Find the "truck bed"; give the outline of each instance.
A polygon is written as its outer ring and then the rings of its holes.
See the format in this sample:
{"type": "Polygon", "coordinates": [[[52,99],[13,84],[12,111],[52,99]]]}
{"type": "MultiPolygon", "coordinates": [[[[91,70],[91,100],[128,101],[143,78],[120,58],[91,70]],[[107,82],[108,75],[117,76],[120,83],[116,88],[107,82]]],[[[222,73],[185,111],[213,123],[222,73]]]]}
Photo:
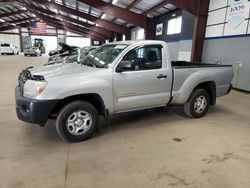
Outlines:
{"type": "Polygon", "coordinates": [[[199,63],[194,62],[182,61],[172,61],[171,63],[173,68],[177,69],[184,68],[201,68],[205,67],[203,68],[208,67],[230,67],[233,65],[225,65],[215,64],[199,63]]]}
{"type": "Polygon", "coordinates": [[[230,83],[233,75],[232,65],[207,64],[205,63],[197,63],[182,61],[172,61],[173,75],[173,85],[172,90],[173,94],[173,99],[172,104],[182,104],[186,102],[187,98],[187,92],[189,97],[189,95],[192,91],[199,83],[210,82],[210,81],[214,82],[216,91],[216,96],[219,97],[225,95],[230,87],[230,83]]]}

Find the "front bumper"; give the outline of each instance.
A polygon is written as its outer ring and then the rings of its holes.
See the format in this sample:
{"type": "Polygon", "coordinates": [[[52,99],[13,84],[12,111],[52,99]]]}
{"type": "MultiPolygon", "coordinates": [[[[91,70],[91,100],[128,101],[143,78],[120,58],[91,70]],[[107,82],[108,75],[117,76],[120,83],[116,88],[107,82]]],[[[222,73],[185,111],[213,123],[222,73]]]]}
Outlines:
{"type": "Polygon", "coordinates": [[[20,88],[18,85],[15,90],[16,106],[16,113],[18,118],[22,121],[30,123],[39,124],[45,124],[49,118],[50,115],[55,106],[58,104],[59,100],[37,100],[23,97],[21,93],[20,88]]]}

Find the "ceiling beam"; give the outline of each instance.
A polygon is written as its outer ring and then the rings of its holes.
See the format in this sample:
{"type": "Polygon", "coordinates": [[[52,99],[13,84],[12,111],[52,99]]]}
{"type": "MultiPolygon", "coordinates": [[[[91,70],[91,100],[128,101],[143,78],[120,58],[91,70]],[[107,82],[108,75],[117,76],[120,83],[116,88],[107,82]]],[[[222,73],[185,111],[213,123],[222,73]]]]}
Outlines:
{"type": "Polygon", "coordinates": [[[26,26],[22,23],[18,23],[20,24],[16,24],[14,27],[14,25],[10,25],[2,27],[0,27],[0,31],[3,31],[13,29],[15,29],[26,26]]]}
{"type": "Polygon", "coordinates": [[[45,9],[38,8],[32,5],[26,5],[26,8],[28,8],[28,10],[31,10],[42,13],[49,15],[53,15],[56,18],[62,19],[66,21],[76,23],[80,25],[93,32],[95,32],[106,37],[109,37],[114,35],[114,33],[104,28],[100,27],[94,26],[85,22],[71,18],[67,16],[57,14],[49,10],[45,10],[45,9]]]}
{"type": "Polygon", "coordinates": [[[105,40],[105,38],[101,36],[96,34],[96,33],[87,32],[86,30],[82,30],[84,29],[80,27],[77,27],[77,26],[73,24],[67,23],[62,20],[57,19],[52,17],[46,16],[44,14],[36,13],[37,17],[41,19],[42,20],[43,20],[48,24],[52,22],[53,23],[59,25],[63,27],[64,26],[72,29],[76,31],[78,31],[90,36],[93,38],[104,40],[105,40]]]}
{"type": "Polygon", "coordinates": [[[158,10],[164,6],[170,3],[167,2],[169,1],[163,0],[163,1],[153,7],[143,13],[150,14],[158,10]]]}
{"type": "Polygon", "coordinates": [[[187,0],[189,1],[185,0],[165,0],[165,1],[174,5],[179,8],[184,10],[192,14],[197,15],[207,15],[208,13],[206,9],[202,8],[203,7],[199,5],[203,4],[206,5],[206,1],[200,0],[187,0]]]}
{"type": "Polygon", "coordinates": [[[134,7],[142,1],[143,0],[135,0],[130,4],[129,5],[126,9],[128,10],[134,7]]]}
{"type": "Polygon", "coordinates": [[[13,21],[4,22],[0,24],[0,27],[2,27],[13,24],[22,23],[20,22],[24,23],[22,22],[27,22],[35,18],[23,18],[25,19],[11,20],[13,21]]]}
{"type": "Polygon", "coordinates": [[[12,16],[16,16],[15,15],[24,13],[27,11],[21,10],[17,11],[2,13],[0,14],[0,18],[12,16]]]}
{"type": "Polygon", "coordinates": [[[109,30],[119,33],[126,34],[127,30],[127,28],[123,26],[118,25],[105,20],[99,18],[82,12],[76,10],[71,8],[60,5],[51,1],[51,2],[46,1],[48,0],[36,0],[41,4],[46,5],[47,7],[56,9],[64,12],[70,14],[81,17],[85,19],[93,22],[104,27],[109,30]]]}
{"type": "Polygon", "coordinates": [[[59,23],[54,22],[50,20],[46,20],[46,19],[43,21],[48,22],[48,25],[55,27],[59,29],[61,29],[72,32],[73,33],[75,33],[81,35],[85,37],[92,38],[98,40],[102,40],[96,37],[91,36],[87,34],[84,32],[80,31],[77,29],[72,28],[61,24],[59,23]]]}
{"type": "Polygon", "coordinates": [[[137,26],[144,28],[146,28],[147,23],[148,19],[147,16],[133,12],[123,8],[116,6],[113,5],[100,0],[77,0],[80,2],[84,3],[88,5],[96,8],[110,15],[121,19],[127,21],[125,22],[131,23],[137,26]]]}
{"type": "Polygon", "coordinates": [[[85,37],[92,38],[92,37],[82,32],[75,30],[69,28],[53,22],[49,22],[51,23],[48,23],[48,25],[55,27],[58,29],[60,29],[74,33],[81,35],[85,37]]]}
{"type": "Polygon", "coordinates": [[[18,28],[18,26],[14,26],[10,25],[8,26],[0,27],[0,31],[11,30],[9,29],[14,29],[18,28]]]}

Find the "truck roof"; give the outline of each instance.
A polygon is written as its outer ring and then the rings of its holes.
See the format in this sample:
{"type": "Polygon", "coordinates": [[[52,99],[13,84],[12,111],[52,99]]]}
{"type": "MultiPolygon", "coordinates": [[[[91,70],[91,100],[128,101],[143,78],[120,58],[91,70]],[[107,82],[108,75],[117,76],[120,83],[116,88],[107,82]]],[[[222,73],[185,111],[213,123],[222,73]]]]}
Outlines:
{"type": "Polygon", "coordinates": [[[164,41],[156,40],[129,40],[125,41],[120,41],[108,43],[108,44],[121,45],[131,45],[136,43],[140,43],[145,44],[143,43],[147,44],[150,43],[150,42],[155,44],[156,43],[165,43],[164,41]]]}

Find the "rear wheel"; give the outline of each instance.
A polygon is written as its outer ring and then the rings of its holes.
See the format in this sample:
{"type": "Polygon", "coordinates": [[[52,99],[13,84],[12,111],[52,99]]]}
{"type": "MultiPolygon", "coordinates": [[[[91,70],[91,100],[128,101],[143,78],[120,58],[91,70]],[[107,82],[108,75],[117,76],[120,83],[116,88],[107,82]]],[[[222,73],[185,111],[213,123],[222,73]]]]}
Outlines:
{"type": "Polygon", "coordinates": [[[184,105],[184,111],[187,116],[194,118],[198,118],[202,117],[207,113],[209,106],[210,103],[209,98],[209,94],[203,89],[196,89],[192,92],[191,97],[187,103],[185,104],[184,105]]]}
{"type": "Polygon", "coordinates": [[[56,128],[59,135],[65,140],[71,142],[80,142],[88,139],[91,138],[97,129],[98,125],[99,119],[98,113],[94,106],[87,102],[80,101],[76,101],[70,103],[63,108],[60,112],[56,120],[56,128]]]}

